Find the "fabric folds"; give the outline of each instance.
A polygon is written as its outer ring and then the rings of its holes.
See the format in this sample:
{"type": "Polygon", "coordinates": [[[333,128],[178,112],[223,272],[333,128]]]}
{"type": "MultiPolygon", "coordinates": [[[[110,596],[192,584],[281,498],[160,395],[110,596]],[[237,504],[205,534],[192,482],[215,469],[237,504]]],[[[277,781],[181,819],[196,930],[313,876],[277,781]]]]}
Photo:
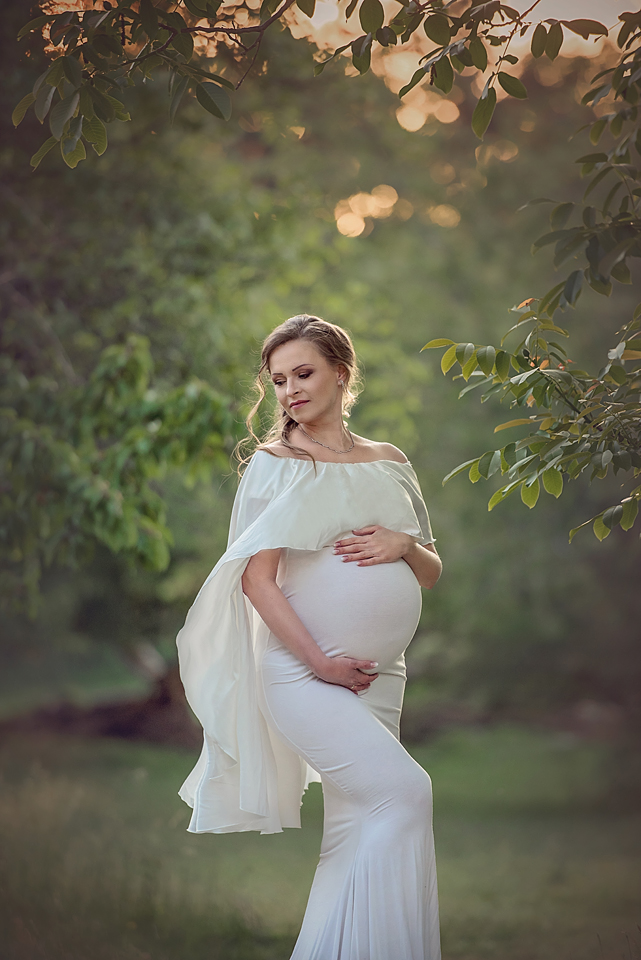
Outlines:
{"type": "Polygon", "coordinates": [[[190,705],[204,728],[204,743],[198,762],[180,790],[180,797],[194,809],[188,831],[221,833],[254,830],[264,833],[280,832],[285,827],[299,827],[302,792],[310,781],[321,778],[270,730],[261,707],[256,675],[269,633],[242,592],[241,577],[250,558],[261,550],[280,548],[311,551],[321,549],[352,530],[375,523],[414,536],[422,544],[433,542],[428,516],[412,466],[385,459],[368,463],[327,463],[277,457],[260,450],[252,458],[242,478],[234,504],[228,548],[207,579],[190,610],[177,639],[181,676],[190,705]]]}

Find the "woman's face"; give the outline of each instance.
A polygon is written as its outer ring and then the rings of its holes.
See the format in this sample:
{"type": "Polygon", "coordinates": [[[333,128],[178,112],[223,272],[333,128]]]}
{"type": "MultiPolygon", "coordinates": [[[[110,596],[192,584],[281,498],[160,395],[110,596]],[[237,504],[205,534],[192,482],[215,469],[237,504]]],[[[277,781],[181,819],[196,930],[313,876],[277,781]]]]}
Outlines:
{"type": "Polygon", "coordinates": [[[269,362],[270,373],[278,402],[293,419],[304,424],[340,416],[342,411],[342,389],[338,381],[344,379],[345,371],[342,365],[334,366],[327,361],[312,342],[305,340],[295,340],[279,346],[272,352],[269,362]]]}

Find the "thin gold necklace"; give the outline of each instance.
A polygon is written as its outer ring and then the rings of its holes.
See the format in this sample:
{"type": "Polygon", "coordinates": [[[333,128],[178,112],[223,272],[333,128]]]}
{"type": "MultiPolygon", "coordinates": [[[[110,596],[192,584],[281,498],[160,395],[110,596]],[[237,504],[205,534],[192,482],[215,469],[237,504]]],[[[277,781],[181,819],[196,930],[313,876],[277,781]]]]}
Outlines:
{"type": "Polygon", "coordinates": [[[352,442],[350,447],[346,450],[337,450],[313,438],[304,430],[303,426],[299,423],[298,426],[302,433],[311,441],[337,454],[342,455],[349,453],[355,447],[355,440],[350,430],[346,426],[344,427],[347,431],[352,442]]]}

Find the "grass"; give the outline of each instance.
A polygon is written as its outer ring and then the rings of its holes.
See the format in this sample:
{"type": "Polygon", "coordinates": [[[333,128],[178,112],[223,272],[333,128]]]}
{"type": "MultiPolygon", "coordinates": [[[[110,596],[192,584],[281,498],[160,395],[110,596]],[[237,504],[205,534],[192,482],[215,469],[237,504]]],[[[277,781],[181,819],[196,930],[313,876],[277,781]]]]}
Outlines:
{"type": "MultiPolygon", "coordinates": [[[[312,787],[303,806],[304,829],[266,837],[250,834],[197,837],[184,832],[189,813],[175,793],[193,758],[173,750],[111,741],[84,741],[51,737],[8,741],[0,750],[0,955],[3,960],[288,960],[315,867],[322,827],[322,802],[319,790],[312,787]]],[[[559,737],[506,728],[452,733],[414,753],[433,776],[444,957],[453,960],[635,960],[641,956],[641,817],[620,817],[598,812],[600,750],[559,737]]]]}

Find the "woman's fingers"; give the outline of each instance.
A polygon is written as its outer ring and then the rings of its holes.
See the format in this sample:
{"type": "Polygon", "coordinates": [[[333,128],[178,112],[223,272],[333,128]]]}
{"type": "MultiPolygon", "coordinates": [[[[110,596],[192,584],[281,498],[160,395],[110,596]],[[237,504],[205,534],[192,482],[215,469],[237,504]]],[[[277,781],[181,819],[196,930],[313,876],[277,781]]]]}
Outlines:
{"type": "Polygon", "coordinates": [[[361,549],[367,542],[367,538],[350,538],[349,540],[339,541],[334,545],[334,552],[344,552],[357,549],[361,549]]]}
{"type": "Polygon", "coordinates": [[[374,669],[379,666],[378,662],[366,660],[359,660],[354,658],[350,658],[352,667],[359,671],[368,671],[374,669]]]}

